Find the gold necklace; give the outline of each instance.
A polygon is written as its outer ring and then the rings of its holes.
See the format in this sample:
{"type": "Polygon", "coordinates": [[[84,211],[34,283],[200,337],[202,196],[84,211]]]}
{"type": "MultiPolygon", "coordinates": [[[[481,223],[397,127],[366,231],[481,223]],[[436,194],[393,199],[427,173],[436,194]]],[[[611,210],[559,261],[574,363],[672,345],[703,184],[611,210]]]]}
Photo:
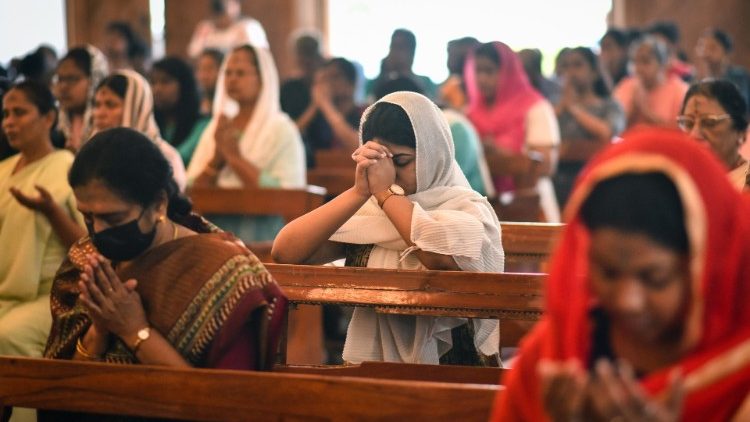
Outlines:
{"type": "Polygon", "coordinates": [[[172,221],[173,222],[171,222],[174,228],[174,232],[172,241],[177,239],[178,231],[178,225],[172,221]]]}

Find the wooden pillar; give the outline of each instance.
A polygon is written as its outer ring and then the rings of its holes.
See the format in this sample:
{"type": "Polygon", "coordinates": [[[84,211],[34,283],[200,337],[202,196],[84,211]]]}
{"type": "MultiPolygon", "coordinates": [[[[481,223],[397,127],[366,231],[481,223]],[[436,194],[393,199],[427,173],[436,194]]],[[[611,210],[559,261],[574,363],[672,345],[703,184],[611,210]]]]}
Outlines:
{"type": "MultiPolygon", "coordinates": [[[[242,0],[242,10],[244,14],[258,20],[263,26],[266,32],[270,47],[278,68],[282,80],[294,72],[293,58],[289,49],[290,38],[296,30],[303,28],[308,29],[318,29],[324,36],[327,32],[327,0],[242,0]]],[[[165,0],[166,26],[165,36],[166,40],[166,49],[168,54],[186,57],[186,50],[193,30],[199,21],[210,17],[210,0],[165,0]]]]}
{"type": "Polygon", "coordinates": [[[706,27],[713,26],[726,31],[733,39],[735,44],[733,58],[735,63],[750,67],[750,26],[746,25],[750,18],[750,2],[745,0],[613,0],[613,7],[614,22],[616,26],[635,27],[643,27],[660,20],[667,20],[674,21],[681,30],[681,47],[692,61],[695,45],[700,34],[706,27]]]}
{"type": "Polygon", "coordinates": [[[149,0],[109,0],[105,1],[95,0],[66,0],[66,9],[67,42],[69,47],[88,43],[101,48],[106,26],[109,22],[117,20],[128,22],[132,27],[147,43],[151,43],[149,0]]]}

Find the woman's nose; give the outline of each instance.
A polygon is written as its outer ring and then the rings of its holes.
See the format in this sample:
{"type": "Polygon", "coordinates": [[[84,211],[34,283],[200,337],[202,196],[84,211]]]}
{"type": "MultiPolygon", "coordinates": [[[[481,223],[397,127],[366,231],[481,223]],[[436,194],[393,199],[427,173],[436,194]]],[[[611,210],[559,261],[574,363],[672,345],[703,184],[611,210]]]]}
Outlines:
{"type": "Polygon", "coordinates": [[[644,288],[638,280],[632,279],[617,280],[617,288],[615,301],[615,305],[619,313],[637,313],[642,311],[645,305],[646,301],[644,288]]]}

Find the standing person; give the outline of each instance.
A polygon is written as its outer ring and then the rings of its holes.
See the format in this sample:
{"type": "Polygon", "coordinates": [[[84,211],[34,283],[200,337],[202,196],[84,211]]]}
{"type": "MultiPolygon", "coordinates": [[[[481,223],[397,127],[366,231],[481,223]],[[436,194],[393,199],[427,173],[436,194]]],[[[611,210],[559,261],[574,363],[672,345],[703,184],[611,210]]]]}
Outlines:
{"type": "Polygon", "coordinates": [[[243,17],[241,13],[241,4],[239,0],[211,0],[211,18],[199,22],[194,31],[188,46],[188,56],[193,59],[197,58],[206,48],[218,49],[225,54],[235,47],[245,44],[250,44],[258,47],[269,48],[265,32],[260,22],[250,17],[243,17]]]}
{"type": "Polygon", "coordinates": [[[400,77],[408,77],[414,79],[416,83],[420,86],[420,90],[427,96],[432,99],[436,97],[437,91],[437,86],[433,83],[429,77],[415,74],[412,69],[415,57],[417,43],[415,34],[407,29],[400,28],[395,30],[392,34],[388,54],[381,62],[381,71],[375,80],[371,80],[367,89],[369,96],[380,89],[379,86],[393,79],[400,77]]]}
{"type": "MultiPolygon", "coordinates": [[[[305,153],[299,132],[291,119],[280,110],[278,76],[269,50],[245,45],[234,49],[228,56],[224,65],[224,73],[219,77],[212,119],[203,134],[188,168],[188,178],[194,186],[227,188],[254,187],[301,188],[306,185],[305,153]]],[[[224,229],[233,232],[245,242],[272,240],[284,223],[277,216],[253,217],[231,216],[213,216],[212,221],[224,229]]]]}
{"type": "Polygon", "coordinates": [[[60,113],[58,127],[65,138],[65,148],[75,152],[91,137],[93,132],[92,119],[92,108],[95,89],[107,75],[109,71],[107,60],[103,53],[95,47],[88,45],[70,49],[60,61],[54,79],[54,92],[60,104],[60,113]]]}
{"type": "MultiPolygon", "coordinates": [[[[517,52],[528,78],[533,87],[549,101],[556,104],[559,101],[561,93],[561,85],[555,80],[549,79],[544,76],[542,72],[542,67],[543,55],[539,49],[524,49],[517,52]]],[[[562,51],[557,60],[563,60],[567,53],[562,51]]]]}
{"type": "MultiPolygon", "coordinates": [[[[488,162],[495,156],[511,165],[525,169],[523,175],[518,177],[494,177],[495,188],[499,195],[505,193],[514,194],[514,200],[525,197],[539,198],[538,203],[547,222],[558,222],[560,217],[552,183],[549,177],[553,174],[557,159],[556,149],[560,140],[559,130],[553,107],[530,84],[518,57],[505,43],[491,42],[477,48],[466,64],[465,77],[469,98],[468,116],[482,138],[488,162]]],[[[524,218],[537,219],[538,215],[531,215],[524,218]]]]}
{"type": "Polygon", "coordinates": [[[141,75],[131,70],[120,70],[104,79],[97,88],[94,98],[93,121],[95,132],[118,127],[126,127],[137,130],[145,135],[157,145],[171,165],[175,179],[180,190],[184,191],[187,182],[184,165],[180,156],[176,149],[162,139],[160,132],[153,115],[153,98],[149,84],[141,75]]]}
{"type": "Polygon", "coordinates": [[[673,75],[685,81],[690,81],[693,76],[693,69],[691,65],[685,62],[681,56],[685,56],[680,47],[680,32],[678,27],[674,22],[668,21],[661,21],[655,23],[650,27],[646,29],[646,33],[659,39],[667,45],[668,57],[668,74],[673,75]]]}
{"type": "Polygon", "coordinates": [[[65,180],[74,155],[66,150],[54,150],[50,136],[57,119],[54,96],[42,82],[28,80],[12,86],[3,99],[2,130],[9,142],[19,153],[0,162],[0,242],[5,245],[0,256],[0,355],[11,355],[37,357],[41,356],[51,323],[49,294],[55,272],[65,255],[67,248],[85,234],[82,217],[76,210],[76,202],[71,189],[65,180]]]}
{"type": "Polygon", "coordinates": [[[551,265],[547,283],[545,316],[522,342],[518,360],[502,382],[505,388],[497,399],[491,421],[559,421],[584,420],[665,421],[712,421],[747,420],[750,385],[750,314],[747,275],[750,270],[750,203],[727,182],[724,168],[711,153],[675,130],[648,128],[624,135],[625,140],[600,155],[585,169],[567,208],[567,223],[551,265]]]}
{"type": "Polygon", "coordinates": [[[611,97],[609,89],[605,81],[596,56],[590,48],[578,47],[569,50],[562,61],[563,87],[561,99],[555,106],[558,121],[560,126],[561,142],[558,168],[553,177],[558,203],[561,209],[565,206],[578,174],[591,157],[611,143],[612,139],[623,131],[626,123],[624,113],[619,103],[611,97]]]}
{"type": "Polygon", "coordinates": [[[224,58],[224,54],[220,51],[216,49],[205,49],[197,59],[195,69],[195,76],[200,89],[201,98],[200,113],[207,116],[212,114],[212,108],[216,85],[224,58]]]}
{"type": "Polygon", "coordinates": [[[176,57],[168,57],[154,63],[151,74],[151,82],[154,99],[154,117],[164,139],[177,149],[184,163],[188,164],[197,145],[201,135],[209,121],[209,117],[200,115],[200,99],[197,84],[191,68],[187,63],[176,57]]]}
{"type": "Polygon", "coordinates": [[[700,81],[706,78],[727,79],[736,85],[743,97],[746,103],[750,102],[750,74],[744,67],[732,64],[731,57],[733,50],[733,40],[726,32],[713,28],[709,28],[704,31],[698,41],[696,47],[696,79],[700,81]]]}
{"type": "MultiPolygon", "coordinates": [[[[365,112],[360,130],[364,144],[352,155],[357,164],[355,185],[326,204],[288,224],[275,239],[272,253],[276,262],[302,264],[321,264],[346,257],[347,265],[375,268],[462,270],[468,271],[499,272],[505,267],[498,218],[487,200],[472,190],[455,161],[450,131],[441,111],[427,97],[411,92],[397,92],[384,97],[365,112]]],[[[499,324],[495,321],[377,314],[372,308],[356,308],[348,330],[343,356],[345,361],[357,363],[370,360],[438,364],[498,365],[499,324]]]]}
{"type": "Polygon", "coordinates": [[[148,66],[147,59],[149,54],[148,47],[145,42],[133,29],[129,23],[121,21],[113,21],[108,24],[105,31],[102,50],[107,58],[109,65],[109,70],[113,72],[119,70],[134,70],[142,74],[146,72],[148,66]]]}
{"type": "Polygon", "coordinates": [[[610,87],[613,87],[620,83],[624,78],[628,76],[628,58],[631,38],[625,30],[611,28],[604,34],[599,42],[600,48],[600,56],[601,64],[610,87]]]}
{"type": "Polygon", "coordinates": [[[471,51],[477,47],[480,43],[476,38],[470,37],[461,38],[449,41],[447,47],[447,52],[448,56],[446,64],[449,72],[448,78],[443,82],[439,88],[439,103],[443,104],[455,110],[462,111],[467,103],[465,83],[463,79],[463,72],[466,59],[471,51]]]}
{"type": "Polygon", "coordinates": [[[675,126],[676,118],[679,113],[684,96],[688,88],[687,84],[675,75],[670,75],[668,71],[669,59],[668,49],[664,42],[657,38],[650,36],[646,36],[636,42],[631,51],[632,60],[634,64],[635,74],[623,80],[616,86],[613,94],[623,107],[627,117],[629,127],[641,124],[663,126],[675,126]]]}

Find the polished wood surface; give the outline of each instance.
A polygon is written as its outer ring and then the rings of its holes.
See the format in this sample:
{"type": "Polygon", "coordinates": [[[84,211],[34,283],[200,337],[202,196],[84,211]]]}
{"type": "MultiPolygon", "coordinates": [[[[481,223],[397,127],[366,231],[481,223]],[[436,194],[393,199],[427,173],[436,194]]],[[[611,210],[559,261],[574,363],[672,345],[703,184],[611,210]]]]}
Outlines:
{"type": "Polygon", "coordinates": [[[0,405],[71,411],[202,421],[307,420],[336,421],[428,420],[433,421],[487,421],[496,394],[502,387],[491,385],[444,383],[296,374],[194,369],[178,369],[140,365],[122,365],[0,357],[0,405]]]}
{"type": "Polygon", "coordinates": [[[546,272],[549,260],[564,227],[564,224],[544,223],[501,222],[501,235],[505,257],[505,271],[512,272],[546,272]]]}

